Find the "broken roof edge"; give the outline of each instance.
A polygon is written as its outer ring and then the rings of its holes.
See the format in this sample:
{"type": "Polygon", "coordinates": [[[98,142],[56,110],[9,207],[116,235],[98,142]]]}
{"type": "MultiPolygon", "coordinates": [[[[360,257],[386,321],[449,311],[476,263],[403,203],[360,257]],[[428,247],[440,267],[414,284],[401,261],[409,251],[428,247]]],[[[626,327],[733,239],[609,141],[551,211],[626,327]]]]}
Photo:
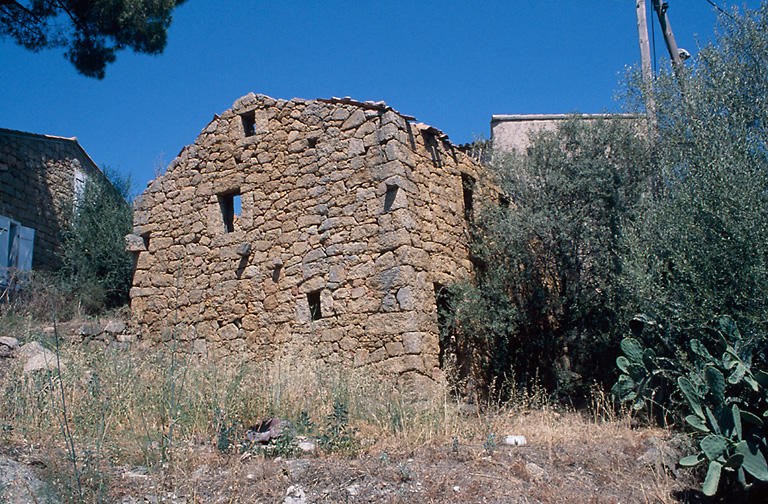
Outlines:
{"type": "Polygon", "coordinates": [[[566,120],[573,117],[585,119],[635,119],[642,118],[643,114],[623,113],[594,113],[590,114],[570,113],[564,114],[498,114],[492,115],[491,122],[517,122],[539,120],[566,120]]]}
{"type": "MultiPolygon", "coordinates": [[[[289,100],[279,99],[259,93],[251,92],[235,100],[228,112],[240,113],[235,110],[241,108],[250,100],[257,99],[266,99],[278,102],[290,103],[288,102],[303,103],[313,101],[333,105],[349,105],[361,108],[367,110],[376,110],[382,112],[390,111],[409,122],[416,122],[416,117],[402,113],[388,105],[383,100],[379,101],[368,100],[364,101],[354,100],[350,96],[325,98],[307,99],[295,97],[289,100]]],[[[447,134],[441,130],[433,126],[422,123],[417,123],[413,125],[421,131],[433,134],[442,141],[451,143],[447,134]]],[[[218,118],[215,115],[212,122],[218,118]]]]}
{"type": "Polygon", "coordinates": [[[325,98],[319,98],[315,101],[331,104],[346,104],[359,107],[364,109],[386,111],[392,111],[404,119],[410,121],[416,121],[415,117],[401,113],[387,104],[383,101],[377,101],[375,102],[371,100],[360,102],[362,101],[355,100],[348,96],[343,98],[333,97],[329,99],[325,98]]]}
{"type": "Polygon", "coordinates": [[[4,128],[0,128],[0,135],[4,135],[20,137],[31,137],[40,140],[62,143],[71,143],[76,146],[87,161],[99,172],[106,177],[101,169],[79,143],[77,137],[66,137],[28,132],[4,128]]]}

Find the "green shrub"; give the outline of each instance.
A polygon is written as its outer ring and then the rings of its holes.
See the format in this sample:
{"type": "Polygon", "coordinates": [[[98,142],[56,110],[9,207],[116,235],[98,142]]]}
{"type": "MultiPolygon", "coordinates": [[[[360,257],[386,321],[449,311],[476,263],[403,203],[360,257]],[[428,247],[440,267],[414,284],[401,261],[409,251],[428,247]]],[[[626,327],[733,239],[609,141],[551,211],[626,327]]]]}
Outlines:
{"type": "Polygon", "coordinates": [[[704,326],[724,314],[732,317],[743,332],[763,336],[768,313],[768,163],[768,109],[764,103],[768,92],[768,4],[764,3],[759,11],[734,12],[733,17],[722,17],[717,41],[701,49],[678,76],[670,71],[661,73],[654,83],[654,96],[658,117],[658,133],[655,144],[656,182],[651,196],[644,201],[640,217],[627,226],[627,288],[636,293],[632,313],[650,313],[678,328],[704,326]]]}
{"type": "Polygon", "coordinates": [[[334,402],[332,410],[326,420],[325,430],[318,439],[320,445],[328,452],[338,452],[353,453],[357,448],[357,442],[355,438],[356,429],[349,425],[349,411],[348,406],[342,401],[337,398],[334,402]]]}
{"type": "Polygon", "coordinates": [[[132,231],[132,210],[126,200],[129,192],[129,181],[106,169],[111,181],[89,179],[83,193],[69,219],[63,234],[61,278],[65,287],[76,293],[84,310],[90,313],[95,313],[103,309],[124,304],[127,300],[132,278],[133,260],[129,253],[125,251],[124,236],[132,231]]]}
{"type": "MultiPolygon", "coordinates": [[[[643,203],[639,217],[627,226],[626,288],[634,293],[631,309],[653,315],[637,317],[638,334],[621,342],[625,355],[616,361],[621,374],[613,392],[639,409],[648,407],[690,430],[701,451],[684,458],[680,464],[691,465],[708,462],[704,493],[715,494],[723,472],[747,485],[750,479],[768,481],[766,437],[768,368],[768,211],[768,109],[763,101],[768,92],[768,3],[764,2],[759,10],[739,12],[721,18],[719,35],[681,73],[662,72],[652,85],[658,116],[654,150],[657,167],[652,191],[643,203]]],[[[638,103],[650,98],[638,93],[638,103]]]]}
{"type": "Polygon", "coordinates": [[[442,315],[449,328],[443,336],[443,347],[452,347],[464,367],[458,373],[477,376],[482,383],[512,380],[529,385],[539,380],[549,389],[565,394],[584,391],[593,379],[608,381],[623,327],[622,302],[626,296],[619,281],[622,265],[622,222],[632,218],[648,173],[649,150],[639,130],[639,121],[613,120],[588,120],[575,116],[553,131],[535,135],[526,156],[512,156],[496,167],[497,182],[511,205],[485,207],[473,226],[471,252],[475,266],[475,279],[450,286],[449,313],[442,315]],[[473,362],[476,369],[466,368],[473,362]]]}

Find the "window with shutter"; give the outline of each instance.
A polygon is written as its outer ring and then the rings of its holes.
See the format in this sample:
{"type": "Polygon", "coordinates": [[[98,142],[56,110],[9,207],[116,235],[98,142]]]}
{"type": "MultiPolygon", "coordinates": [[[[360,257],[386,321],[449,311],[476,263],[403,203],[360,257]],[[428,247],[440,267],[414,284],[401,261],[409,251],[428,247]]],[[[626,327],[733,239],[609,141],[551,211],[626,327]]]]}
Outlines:
{"type": "Polygon", "coordinates": [[[75,210],[84,196],[87,178],[86,174],[82,171],[76,168],[74,171],[73,194],[73,201],[75,210]]]}

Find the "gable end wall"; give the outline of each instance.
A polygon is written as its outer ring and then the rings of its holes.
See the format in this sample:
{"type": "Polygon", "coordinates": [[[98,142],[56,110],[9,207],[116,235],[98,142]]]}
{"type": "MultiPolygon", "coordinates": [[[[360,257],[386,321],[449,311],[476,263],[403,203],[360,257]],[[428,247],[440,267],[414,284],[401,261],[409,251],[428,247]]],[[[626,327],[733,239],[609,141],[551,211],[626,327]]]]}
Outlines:
{"type": "Polygon", "coordinates": [[[138,252],[130,305],[151,338],[169,337],[171,329],[196,352],[238,354],[254,359],[272,359],[286,355],[306,354],[332,364],[373,367],[389,375],[415,374],[435,379],[439,373],[437,318],[433,285],[470,275],[461,173],[480,179],[479,165],[431,130],[413,124],[389,108],[371,109],[349,104],[294,99],[288,101],[250,94],[236,101],[232,109],[215,118],[198,137],[135,202],[135,233],[144,236],[149,250],[138,252]],[[239,193],[243,210],[233,220],[233,231],[227,233],[219,197],[239,193]],[[322,316],[315,321],[307,297],[319,293],[322,316]],[[247,137],[241,114],[253,119],[252,135],[247,137]]]}

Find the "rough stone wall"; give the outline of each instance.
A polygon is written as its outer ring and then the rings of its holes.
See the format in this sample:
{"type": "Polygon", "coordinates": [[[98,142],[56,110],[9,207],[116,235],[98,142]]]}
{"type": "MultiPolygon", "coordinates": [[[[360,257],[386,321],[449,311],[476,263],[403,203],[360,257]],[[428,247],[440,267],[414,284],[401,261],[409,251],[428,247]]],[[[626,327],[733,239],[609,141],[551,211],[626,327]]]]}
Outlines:
{"type": "Polygon", "coordinates": [[[0,129],[0,214],[20,222],[24,226],[35,229],[33,269],[54,269],[60,265],[56,253],[60,243],[60,233],[67,215],[71,213],[74,195],[75,169],[79,170],[88,177],[103,177],[102,173],[74,139],[57,137],[0,129]]]}
{"type": "Polygon", "coordinates": [[[464,202],[468,176],[480,181],[480,168],[471,158],[455,149],[437,129],[413,122],[385,105],[336,100],[278,100],[250,93],[213,121],[169,166],[166,174],[153,181],[135,203],[134,232],[145,239],[131,250],[138,251],[130,307],[150,338],[170,337],[172,329],[197,352],[238,353],[257,360],[305,353],[329,363],[374,367],[389,375],[439,376],[439,345],[434,285],[470,275],[464,202]],[[230,232],[224,216],[230,195],[240,194],[241,212],[233,218],[230,232]],[[320,313],[312,312],[319,298],[320,313]]]}

